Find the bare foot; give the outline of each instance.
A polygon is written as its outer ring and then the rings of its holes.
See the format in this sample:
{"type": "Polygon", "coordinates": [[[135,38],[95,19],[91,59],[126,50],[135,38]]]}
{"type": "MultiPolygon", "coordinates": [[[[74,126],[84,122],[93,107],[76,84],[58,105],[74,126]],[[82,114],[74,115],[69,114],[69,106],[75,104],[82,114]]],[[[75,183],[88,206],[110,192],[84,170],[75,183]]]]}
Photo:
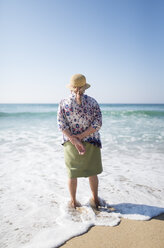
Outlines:
{"type": "Polygon", "coordinates": [[[100,205],[100,203],[98,198],[96,199],[91,198],[89,202],[92,208],[98,209],[98,208],[100,205]]]}
{"type": "Polygon", "coordinates": [[[76,201],[72,201],[72,199],[69,203],[69,207],[77,209],[75,208],[80,207],[81,207],[81,206],[80,202],[76,201]]]}
{"type": "Polygon", "coordinates": [[[91,207],[96,210],[100,209],[98,210],[104,209],[109,210],[114,212],[115,211],[117,210],[112,206],[106,203],[106,201],[100,198],[99,198],[95,201],[92,197],[89,202],[91,207]]]}

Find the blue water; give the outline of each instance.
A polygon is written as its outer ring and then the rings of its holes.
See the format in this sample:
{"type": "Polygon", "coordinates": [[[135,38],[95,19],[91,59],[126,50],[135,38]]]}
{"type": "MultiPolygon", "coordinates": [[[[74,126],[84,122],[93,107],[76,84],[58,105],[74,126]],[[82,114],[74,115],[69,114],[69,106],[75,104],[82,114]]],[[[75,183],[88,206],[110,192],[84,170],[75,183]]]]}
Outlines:
{"type": "MultiPolygon", "coordinates": [[[[102,139],[108,140],[108,144],[110,141],[111,135],[115,141],[121,145],[123,144],[127,146],[136,144],[149,145],[153,146],[154,145],[159,149],[159,153],[164,151],[164,142],[163,138],[164,132],[164,104],[99,104],[102,111],[103,121],[103,125],[101,129],[101,133],[102,139]]],[[[58,104],[0,104],[0,130],[5,130],[18,128],[22,129],[39,128],[45,126],[50,128],[52,133],[58,133],[57,123],[56,122],[58,104]]],[[[110,144],[112,150],[115,146],[115,143],[110,144]]]]}
{"type": "MultiPolygon", "coordinates": [[[[100,104],[101,109],[103,114],[106,115],[114,115],[120,117],[118,116],[125,115],[145,115],[155,117],[159,116],[164,117],[164,104],[100,104]]],[[[44,117],[50,116],[56,114],[58,104],[0,104],[0,117],[8,117],[13,116],[18,117],[16,116],[26,117],[35,116],[40,117],[44,117]]]]}

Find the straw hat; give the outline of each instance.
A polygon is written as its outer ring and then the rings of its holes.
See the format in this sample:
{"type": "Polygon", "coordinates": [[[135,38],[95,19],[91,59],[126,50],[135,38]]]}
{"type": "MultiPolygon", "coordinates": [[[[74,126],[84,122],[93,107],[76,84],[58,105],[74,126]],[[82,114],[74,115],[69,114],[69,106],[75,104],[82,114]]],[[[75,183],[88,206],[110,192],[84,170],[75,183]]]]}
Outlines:
{"type": "Polygon", "coordinates": [[[87,89],[91,86],[87,83],[86,82],[86,77],[84,75],[80,74],[75,74],[71,77],[70,81],[70,85],[69,83],[66,87],[72,90],[74,90],[75,87],[84,87],[82,88],[87,89]]]}

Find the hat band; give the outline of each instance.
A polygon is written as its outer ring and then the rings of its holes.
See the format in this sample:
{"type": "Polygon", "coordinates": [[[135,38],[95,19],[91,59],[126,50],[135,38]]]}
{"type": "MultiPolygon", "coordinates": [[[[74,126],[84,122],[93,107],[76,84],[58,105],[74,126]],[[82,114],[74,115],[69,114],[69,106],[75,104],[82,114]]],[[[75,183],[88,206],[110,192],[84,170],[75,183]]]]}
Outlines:
{"type": "Polygon", "coordinates": [[[82,87],[86,85],[86,83],[80,82],[76,83],[76,82],[72,83],[71,82],[70,86],[75,87],[82,87]]]}

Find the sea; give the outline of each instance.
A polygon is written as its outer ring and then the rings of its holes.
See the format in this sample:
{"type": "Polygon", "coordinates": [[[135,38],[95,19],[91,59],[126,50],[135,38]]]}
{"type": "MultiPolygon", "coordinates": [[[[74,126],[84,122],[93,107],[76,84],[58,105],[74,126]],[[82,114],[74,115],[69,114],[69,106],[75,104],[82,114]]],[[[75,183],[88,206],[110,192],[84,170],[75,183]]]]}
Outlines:
{"type": "Polygon", "coordinates": [[[103,122],[100,132],[102,144],[101,154],[102,154],[103,171],[99,176],[99,196],[103,206],[96,212],[90,204],[91,192],[89,185],[88,178],[78,178],[77,199],[83,206],[75,210],[69,207],[69,193],[67,183],[67,173],[65,168],[62,142],[62,133],[58,130],[57,121],[57,114],[58,104],[0,104],[0,248],[50,248],[59,247],[70,238],[85,233],[92,225],[115,226],[120,223],[122,218],[146,221],[164,212],[164,104],[100,104],[103,122]]]}

